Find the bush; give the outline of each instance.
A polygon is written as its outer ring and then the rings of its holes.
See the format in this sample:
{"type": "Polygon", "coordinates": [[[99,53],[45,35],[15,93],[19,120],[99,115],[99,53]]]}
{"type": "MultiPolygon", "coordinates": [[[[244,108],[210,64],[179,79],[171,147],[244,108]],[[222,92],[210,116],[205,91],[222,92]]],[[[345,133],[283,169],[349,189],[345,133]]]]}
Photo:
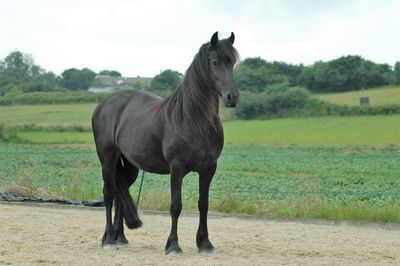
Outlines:
{"type": "Polygon", "coordinates": [[[286,82],[282,82],[284,83],[278,83],[270,85],[265,87],[265,89],[264,89],[267,94],[274,94],[287,92],[289,89],[289,84],[286,82]]]}
{"type": "Polygon", "coordinates": [[[44,82],[29,82],[27,83],[23,83],[21,86],[22,90],[24,93],[35,92],[45,92],[54,91],[58,89],[54,86],[48,83],[44,82]]]}
{"type": "Polygon", "coordinates": [[[4,124],[0,124],[0,142],[6,142],[15,140],[17,138],[16,131],[16,130],[10,127],[6,127],[4,124]]]}
{"type": "Polygon", "coordinates": [[[255,94],[251,93],[242,93],[241,99],[239,104],[235,111],[236,116],[243,119],[260,118],[269,118],[282,117],[294,115],[296,111],[302,109],[310,99],[310,94],[305,88],[292,87],[283,92],[275,92],[255,94]]]}

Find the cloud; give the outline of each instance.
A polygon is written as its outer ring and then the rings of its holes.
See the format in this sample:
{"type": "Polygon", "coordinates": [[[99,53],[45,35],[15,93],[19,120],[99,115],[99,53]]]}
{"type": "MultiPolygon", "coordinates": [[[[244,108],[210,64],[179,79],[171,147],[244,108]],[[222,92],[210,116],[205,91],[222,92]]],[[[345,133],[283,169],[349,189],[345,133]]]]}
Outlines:
{"type": "Polygon", "coordinates": [[[202,43],[207,42],[212,34],[217,30],[228,35],[233,30],[236,35],[236,46],[242,57],[259,56],[271,60],[310,64],[317,60],[327,60],[347,54],[358,54],[371,60],[393,64],[400,59],[398,48],[400,44],[400,37],[396,34],[400,25],[397,13],[400,8],[400,2],[388,0],[384,1],[291,1],[287,0],[279,1],[224,1],[184,1],[174,0],[168,1],[88,0],[84,1],[72,0],[59,0],[23,1],[1,0],[0,5],[0,31],[3,37],[0,47],[0,58],[4,58],[9,52],[16,49],[33,54],[36,62],[46,69],[61,73],[64,69],[72,67],[88,67],[96,71],[104,69],[114,69],[130,76],[153,76],[163,69],[171,68],[184,72],[202,43]]]}

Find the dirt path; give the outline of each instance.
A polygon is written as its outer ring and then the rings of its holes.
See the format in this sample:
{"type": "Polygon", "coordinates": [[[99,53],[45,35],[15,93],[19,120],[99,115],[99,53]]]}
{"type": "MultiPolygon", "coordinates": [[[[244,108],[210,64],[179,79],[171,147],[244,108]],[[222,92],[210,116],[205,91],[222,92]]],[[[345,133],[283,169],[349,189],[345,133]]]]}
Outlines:
{"type": "Polygon", "coordinates": [[[179,229],[180,243],[183,250],[183,255],[173,257],[165,256],[163,252],[165,242],[169,232],[170,220],[168,215],[142,212],[141,216],[145,227],[134,231],[127,231],[127,237],[130,241],[130,245],[124,249],[103,251],[100,246],[100,239],[104,226],[104,209],[93,209],[81,207],[67,207],[50,205],[28,205],[0,203],[0,265],[176,265],[337,265],[400,265],[400,226],[391,226],[387,228],[377,225],[356,226],[343,224],[338,225],[328,222],[323,223],[287,221],[274,221],[263,219],[224,217],[212,214],[209,219],[210,238],[217,250],[213,255],[199,254],[195,245],[195,235],[198,219],[196,215],[183,213],[180,220],[179,229]]]}

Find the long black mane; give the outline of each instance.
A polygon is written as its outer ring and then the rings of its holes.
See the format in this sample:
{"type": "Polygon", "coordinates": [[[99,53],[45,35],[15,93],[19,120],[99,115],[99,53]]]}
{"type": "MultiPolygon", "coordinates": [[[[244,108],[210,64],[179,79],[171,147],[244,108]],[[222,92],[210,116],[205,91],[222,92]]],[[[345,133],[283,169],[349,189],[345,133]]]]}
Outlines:
{"type": "MultiPolygon", "coordinates": [[[[210,49],[210,42],[202,45],[186,72],[182,81],[179,86],[175,89],[173,93],[164,100],[163,104],[167,111],[168,118],[175,127],[180,127],[185,116],[190,117],[187,121],[194,132],[200,135],[204,134],[207,129],[205,123],[214,125],[215,117],[218,113],[218,109],[219,101],[218,102],[219,93],[217,89],[213,87],[210,75],[210,66],[208,57],[210,49]]],[[[227,39],[219,42],[216,49],[217,55],[220,62],[233,64],[239,59],[239,55],[237,51],[227,39]]]]}

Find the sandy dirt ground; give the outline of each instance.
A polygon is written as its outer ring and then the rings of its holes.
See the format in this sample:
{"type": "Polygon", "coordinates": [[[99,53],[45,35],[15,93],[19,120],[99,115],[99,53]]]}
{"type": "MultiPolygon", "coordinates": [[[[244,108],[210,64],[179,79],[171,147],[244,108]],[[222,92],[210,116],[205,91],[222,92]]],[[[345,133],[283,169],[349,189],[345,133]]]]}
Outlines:
{"type": "Polygon", "coordinates": [[[210,216],[209,221],[210,238],[216,248],[215,254],[210,255],[198,253],[195,243],[195,237],[198,221],[197,214],[184,212],[181,216],[179,227],[180,244],[184,254],[176,256],[164,256],[164,245],[169,233],[170,221],[168,214],[162,213],[140,212],[144,227],[137,230],[126,230],[127,237],[130,241],[130,246],[116,250],[101,250],[100,240],[104,227],[104,212],[102,208],[68,207],[56,205],[0,203],[0,265],[400,265],[400,226],[396,225],[369,224],[355,225],[347,223],[336,223],[324,221],[290,221],[265,219],[250,217],[240,217],[224,216],[215,214],[210,216]]]}

